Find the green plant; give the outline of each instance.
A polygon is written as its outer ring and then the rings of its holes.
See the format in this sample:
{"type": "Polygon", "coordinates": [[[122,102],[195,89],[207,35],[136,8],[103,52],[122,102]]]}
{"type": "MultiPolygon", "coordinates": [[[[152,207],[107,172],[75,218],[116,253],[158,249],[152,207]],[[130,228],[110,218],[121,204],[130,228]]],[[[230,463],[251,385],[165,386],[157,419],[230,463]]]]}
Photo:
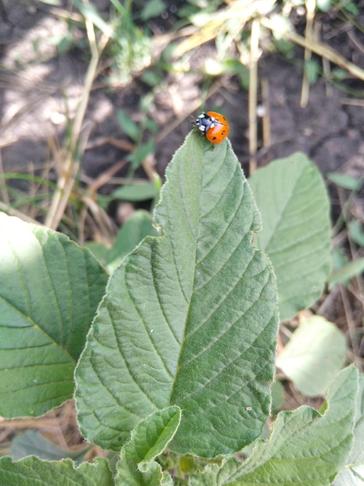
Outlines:
{"type": "Polygon", "coordinates": [[[364,460],[360,443],[363,438],[363,377],[352,365],[336,374],[327,392],[327,402],[319,411],[305,406],[291,412],[279,412],[268,440],[262,439],[270,408],[279,307],[285,320],[316,301],[322,291],[330,269],[330,229],[326,189],[316,167],[301,154],[275,162],[253,175],[250,188],[228,141],[214,148],[193,132],[172,159],[154,216],[156,236],[148,236],[124,258],[106,285],[105,272],[88,251],[77,246],[61,234],[1,214],[0,353],[0,413],[7,417],[37,415],[73,396],[73,369],[76,362],[75,395],[80,428],[86,439],[110,451],[109,457],[76,467],[70,459],[51,463],[31,456],[14,463],[9,457],[0,459],[0,483],[26,485],[36,480],[37,484],[126,485],[252,486],[261,485],[323,486],[331,484],[338,474],[336,485],[344,485],[348,475],[361,476],[364,460]]]}

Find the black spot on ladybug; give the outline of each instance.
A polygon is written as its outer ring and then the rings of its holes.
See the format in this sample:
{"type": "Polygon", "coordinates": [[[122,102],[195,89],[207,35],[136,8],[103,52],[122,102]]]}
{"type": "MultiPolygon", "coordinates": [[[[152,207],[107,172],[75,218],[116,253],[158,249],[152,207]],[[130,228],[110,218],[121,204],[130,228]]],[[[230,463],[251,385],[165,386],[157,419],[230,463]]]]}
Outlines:
{"type": "Polygon", "coordinates": [[[213,140],[216,140],[217,137],[213,137],[213,140]]]}

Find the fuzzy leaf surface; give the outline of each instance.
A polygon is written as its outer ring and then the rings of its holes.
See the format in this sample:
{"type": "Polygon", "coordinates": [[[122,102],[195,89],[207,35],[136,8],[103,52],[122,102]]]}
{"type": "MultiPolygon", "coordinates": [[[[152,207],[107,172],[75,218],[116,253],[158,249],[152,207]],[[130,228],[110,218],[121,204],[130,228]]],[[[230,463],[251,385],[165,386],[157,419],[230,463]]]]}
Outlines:
{"type": "Polygon", "coordinates": [[[228,141],[213,147],[196,133],[191,133],[175,155],[167,171],[167,180],[154,216],[155,225],[160,229],[160,236],[147,238],[123,262],[110,278],[105,297],[100,307],[76,372],[77,389],[76,394],[80,427],[89,440],[107,448],[118,449],[128,438],[136,424],[157,410],[176,405],[182,409],[182,421],[170,447],[177,452],[189,452],[208,457],[239,450],[258,436],[269,412],[270,398],[269,386],[272,379],[277,325],[277,296],[274,276],[269,261],[253,244],[253,235],[259,226],[258,214],[250,189],[228,141]]]}
{"type": "Polygon", "coordinates": [[[345,467],[335,480],[333,486],[364,486],[364,375],[361,373],[359,377],[359,393],[356,408],[354,430],[354,442],[350,453],[346,461],[345,467]]]}
{"type": "Polygon", "coordinates": [[[120,460],[117,466],[116,486],[160,486],[162,479],[162,471],[160,465],[153,460],[163,452],[175,434],[180,423],[181,415],[181,411],[177,406],[172,406],[158,411],[137,425],[131,435],[131,439],[122,447],[120,460]]]}
{"type": "Polygon", "coordinates": [[[320,297],[330,271],[330,229],[329,200],[324,182],[317,168],[304,154],[296,153],[289,157],[274,161],[267,166],[256,171],[249,180],[262,216],[263,230],[257,235],[259,247],[266,251],[272,262],[277,279],[279,297],[280,315],[282,320],[291,318],[299,311],[310,306],[320,297]]]}
{"type": "Polygon", "coordinates": [[[342,468],[350,451],[353,441],[353,432],[354,416],[358,386],[358,371],[352,366],[341,371],[332,385],[328,393],[328,408],[323,415],[311,407],[303,406],[292,412],[280,412],[274,425],[272,433],[268,441],[259,443],[245,463],[240,464],[234,460],[228,461],[219,473],[216,481],[219,486],[270,486],[274,484],[294,486],[330,486],[336,475],[342,468]]]}
{"type": "Polygon", "coordinates": [[[30,224],[0,212],[0,414],[10,418],[18,416],[40,415],[55,406],[72,397],[74,385],[73,374],[75,365],[86,340],[86,336],[98,304],[104,292],[107,279],[106,273],[91,254],[74,243],[66,236],[43,227],[30,224]]]}
{"type": "Polygon", "coordinates": [[[82,463],[77,469],[69,458],[62,461],[44,461],[34,456],[30,456],[15,462],[9,457],[4,457],[0,458],[0,484],[4,485],[23,486],[114,486],[112,475],[107,462],[105,459],[98,459],[93,463],[82,463]]]}

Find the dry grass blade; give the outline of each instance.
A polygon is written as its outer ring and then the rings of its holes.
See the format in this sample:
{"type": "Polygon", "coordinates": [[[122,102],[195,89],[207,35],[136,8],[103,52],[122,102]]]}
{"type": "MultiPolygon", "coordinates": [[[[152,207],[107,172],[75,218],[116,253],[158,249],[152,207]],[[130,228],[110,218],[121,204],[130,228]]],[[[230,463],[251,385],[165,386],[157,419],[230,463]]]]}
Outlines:
{"type": "Polygon", "coordinates": [[[88,37],[92,56],[86,75],[83,92],[73,124],[71,137],[67,150],[65,160],[52,201],[45,223],[49,227],[53,229],[57,228],[64,214],[78,171],[81,152],[80,143],[81,131],[92,86],[97,74],[100,57],[110,37],[103,34],[98,46],[93,25],[88,19],[85,19],[88,37]]]}
{"type": "Polygon", "coordinates": [[[269,91],[269,84],[267,79],[263,78],[261,82],[261,89],[263,105],[264,109],[262,126],[263,138],[263,146],[268,148],[271,144],[271,123],[270,114],[269,91]]]}
{"type": "Polygon", "coordinates": [[[108,169],[100,174],[95,180],[90,183],[89,190],[92,193],[96,193],[103,185],[107,184],[114,175],[123,168],[124,168],[127,163],[127,161],[123,160],[121,160],[114,164],[108,169]]]}
{"type": "Polygon", "coordinates": [[[340,293],[343,304],[350,339],[353,351],[353,357],[356,364],[361,369],[360,347],[358,342],[356,328],[349,300],[346,289],[340,284],[340,293]]]}
{"type": "MultiPolygon", "coordinates": [[[[306,47],[304,51],[304,58],[305,66],[302,83],[300,104],[302,108],[306,107],[308,103],[309,97],[309,90],[310,84],[308,76],[306,67],[307,63],[311,60],[312,54],[311,50],[306,47]]],[[[316,7],[316,0],[306,0],[306,22],[305,35],[306,41],[314,41],[314,18],[316,7]]]]}
{"type": "Polygon", "coordinates": [[[197,27],[193,33],[186,39],[181,42],[174,51],[174,56],[178,57],[183,55],[187,52],[213,39],[220,33],[228,30],[228,24],[230,20],[234,19],[234,21],[240,23],[240,30],[234,26],[234,31],[241,31],[246,23],[250,20],[263,15],[267,15],[273,8],[275,4],[275,0],[236,0],[231,2],[228,6],[219,10],[213,14],[206,15],[206,23],[197,27]]]}
{"type": "Polygon", "coordinates": [[[39,222],[35,220],[23,213],[13,208],[9,205],[5,203],[0,201],[0,211],[2,211],[12,216],[15,216],[21,219],[26,222],[34,224],[39,224],[39,222]]]}
{"type": "Polygon", "coordinates": [[[249,148],[250,162],[249,160],[250,175],[256,170],[257,166],[257,100],[258,78],[259,39],[260,35],[260,21],[256,19],[252,23],[250,41],[250,52],[249,75],[249,148]]]}
{"type": "MultiPolygon", "coordinates": [[[[352,75],[357,78],[364,81],[364,70],[358,66],[352,63],[328,46],[320,42],[310,39],[306,39],[295,32],[286,29],[278,32],[277,34],[298,45],[309,50],[346,70],[352,75]]],[[[277,25],[272,18],[262,19],[262,24],[273,32],[277,31],[277,25]]]]}
{"type": "MultiPolygon", "coordinates": [[[[105,241],[109,242],[111,244],[114,238],[115,234],[115,225],[105,211],[95,202],[93,198],[86,194],[82,199],[87,209],[89,210],[93,217],[93,219],[96,224],[98,232],[103,235],[105,241]]],[[[81,239],[80,243],[82,244],[85,242],[81,239]]]]}
{"type": "Polygon", "coordinates": [[[2,174],[5,172],[4,170],[2,158],[1,148],[0,147],[0,192],[2,200],[6,203],[5,204],[9,205],[10,201],[10,200],[6,184],[5,180],[1,175],[2,174]]]}

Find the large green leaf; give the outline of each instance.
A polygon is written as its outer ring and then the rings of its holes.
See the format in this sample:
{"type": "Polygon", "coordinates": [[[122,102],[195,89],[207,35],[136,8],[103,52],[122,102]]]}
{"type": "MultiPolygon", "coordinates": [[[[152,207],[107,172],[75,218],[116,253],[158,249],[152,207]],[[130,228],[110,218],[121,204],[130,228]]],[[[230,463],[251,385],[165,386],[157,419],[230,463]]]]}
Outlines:
{"type": "Polygon", "coordinates": [[[122,447],[120,460],[117,466],[117,474],[115,480],[116,486],[160,486],[163,476],[161,466],[153,460],[163,452],[175,434],[180,423],[181,415],[181,411],[177,406],[172,406],[165,409],[159,410],[137,425],[136,429],[132,432],[130,441],[122,447]]]}
{"type": "Polygon", "coordinates": [[[156,411],[174,404],[182,408],[182,422],[171,445],[174,451],[210,456],[239,450],[258,436],[269,412],[270,400],[269,385],[272,379],[277,322],[277,294],[271,266],[264,255],[252,245],[253,234],[258,228],[258,214],[248,185],[229,143],[213,147],[197,134],[192,133],[176,154],[167,171],[167,182],[162,191],[161,201],[155,212],[155,222],[162,232],[160,237],[147,237],[113,274],[89,335],[87,344],[76,371],[76,394],[80,427],[87,438],[107,448],[117,449],[128,439],[130,432],[139,421],[156,411]]]}
{"type": "Polygon", "coordinates": [[[72,396],[74,384],[73,373],[76,362],[85,343],[86,335],[98,304],[104,292],[107,277],[104,271],[90,253],[72,242],[65,236],[40,226],[32,225],[0,213],[0,414],[9,417],[41,414],[72,396]]]}
{"type": "Polygon", "coordinates": [[[258,235],[258,246],[265,250],[271,259],[277,278],[281,320],[289,319],[299,311],[312,305],[321,295],[330,270],[330,230],[329,201],[323,179],[314,164],[302,154],[297,153],[287,158],[278,160],[255,172],[249,181],[252,187],[262,217],[263,229],[258,235]]]}
{"type": "Polygon", "coordinates": [[[353,367],[349,367],[338,374],[328,393],[328,407],[323,415],[309,407],[303,406],[292,412],[281,412],[278,416],[269,440],[258,442],[250,457],[245,462],[240,463],[234,459],[227,461],[220,470],[208,467],[205,473],[193,479],[191,486],[205,485],[214,486],[330,486],[337,473],[341,470],[350,451],[353,441],[354,414],[358,387],[358,371],[353,367]],[[209,483],[205,482],[208,477],[209,483]]]}
{"type": "Polygon", "coordinates": [[[359,394],[356,408],[354,432],[354,440],[352,449],[346,461],[345,469],[338,476],[332,486],[364,486],[364,375],[360,373],[359,382],[359,394]]]}
{"type": "Polygon", "coordinates": [[[320,316],[313,316],[302,321],[298,328],[293,334],[290,340],[278,357],[276,363],[294,383],[296,388],[305,395],[312,396],[323,394],[339,370],[343,367],[346,356],[346,339],[344,334],[332,323],[320,316]]]}
{"type": "Polygon", "coordinates": [[[6,486],[85,486],[113,486],[114,484],[108,464],[105,459],[99,459],[92,463],[83,463],[77,468],[74,467],[74,463],[68,459],[61,461],[44,461],[34,456],[30,456],[14,463],[10,457],[6,457],[0,458],[0,484],[6,486]]]}

